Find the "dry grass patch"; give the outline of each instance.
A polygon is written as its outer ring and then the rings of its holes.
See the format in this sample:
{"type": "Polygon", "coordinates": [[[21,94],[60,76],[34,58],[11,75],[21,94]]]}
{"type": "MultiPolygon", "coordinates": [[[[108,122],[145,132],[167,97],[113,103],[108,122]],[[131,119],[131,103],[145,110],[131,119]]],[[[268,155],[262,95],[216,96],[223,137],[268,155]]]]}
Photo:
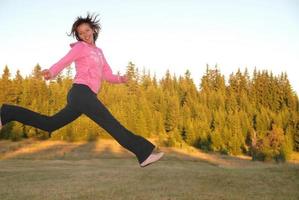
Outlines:
{"type": "Polygon", "coordinates": [[[200,199],[211,200],[217,199],[226,200],[247,200],[251,199],[276,200],[299,200],[299,165],[295,163],[275,164],[271,163],[253,162],[247,157],[233,157],[216,154],[207,154],[193,148],[180,149],[166,148],[161,148],[167,155],[159,162],[146,168],[140,168],[136,159],[131,153],[123,149],[112,140],[103,140],[87,143],[71,143],[56,141],[39,141],[28,140],[15,143],[4,141],[0,141],[0,200],[14,200],[18,199],[31,200],[41,199],[46,200],[95,200],[99,199],[148,200],[156,199],[160,200],[196,200],[200,199]]]}

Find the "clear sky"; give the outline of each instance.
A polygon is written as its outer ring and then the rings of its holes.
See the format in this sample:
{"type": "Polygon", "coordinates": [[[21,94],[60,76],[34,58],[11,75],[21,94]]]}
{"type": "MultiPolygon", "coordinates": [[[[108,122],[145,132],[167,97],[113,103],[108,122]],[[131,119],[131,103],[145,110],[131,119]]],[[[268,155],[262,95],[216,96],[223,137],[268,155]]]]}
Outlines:
{"type": "Polygon", "coordinates": [[[85,16],[87,11],[100,14],[102,29],[97,44],[102,49],[113,71],[124,73],[128,62],[132,61],[141,71],[144,67],[159,78],[169,69],[172,74],[183,75],[188,68],[197,86],[206,68],[206,63],[213,67],[215,63],[228,80],[228,75],[240,68],[242,71],[247,67],[250,73],[256,68],[260,70],[267,69],[277,75],[283,72],[287,72],[294,90],[299,94],[299,82],[296,78],[299,71],[299,0],[159,0],[105,0],[53,0],[49,1],[31,0],[0,0],[0,71],[7,63],[13,76],[18,68],[23,75],[28,75],[38,62],[43,68],[48,68],[68,52],[70,43],[75,42],[74,38],[68,37],[66,33],[70,32],[71,26],[78,15],[85,16]]]}

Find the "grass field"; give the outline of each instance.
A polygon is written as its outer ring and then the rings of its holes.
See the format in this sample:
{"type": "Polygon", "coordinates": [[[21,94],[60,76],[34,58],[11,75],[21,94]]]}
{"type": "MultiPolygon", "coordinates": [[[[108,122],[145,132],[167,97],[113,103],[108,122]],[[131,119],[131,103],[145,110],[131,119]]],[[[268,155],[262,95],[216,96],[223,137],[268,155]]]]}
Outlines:
{"type": "Polygon", "coordinates": [[[162,160],[155,164],[145,168],[140,168],[134,156],[126,151],[112,140],[100,140],[96,142],[82,143],[71,143],[56,141],[44,141],[24,140],[20,142],[0,141],[0,200],[12,200],[23,199],[34,200],[39,199],[43,200],[86,199],[127,199],[131,200],[159,199],[166,200],[181,199],[226,200],[259,199],[268,200],[272,199],[299,200],[299,169],[298,154],[294,154],[292,162],[282,164],[253,162],[247,157],[233,157],[215,154],[207,154],[192,148],[185,149],[161,148],[166,154],[162,160]]]}

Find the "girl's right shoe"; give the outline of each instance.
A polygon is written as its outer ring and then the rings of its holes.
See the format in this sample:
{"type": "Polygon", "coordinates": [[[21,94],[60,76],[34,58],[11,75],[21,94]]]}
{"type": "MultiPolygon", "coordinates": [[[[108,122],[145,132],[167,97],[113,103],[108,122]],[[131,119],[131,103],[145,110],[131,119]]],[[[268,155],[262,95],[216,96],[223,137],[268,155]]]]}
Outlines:
{"type": "Polygon", "coordinates": [[[163,157],[164,153],[162,152],[158,153],[152,153],[145,161],[140,164],[141,167],[145,167],[149,165],[154,163],[155,162],[159,160],[163,157]]]}

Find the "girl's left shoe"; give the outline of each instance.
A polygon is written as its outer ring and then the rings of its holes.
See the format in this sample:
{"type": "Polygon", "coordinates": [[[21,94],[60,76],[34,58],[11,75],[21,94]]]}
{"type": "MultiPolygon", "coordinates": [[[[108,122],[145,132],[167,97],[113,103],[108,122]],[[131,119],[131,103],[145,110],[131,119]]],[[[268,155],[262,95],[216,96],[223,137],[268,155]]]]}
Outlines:
{"type": "Polygon", "coordinates": [[[145,161],[140,164],[141,167],[145,167],[149,165],[154,163],[155,162],[159,160],[163,157],[164,153],[162,152],[158,153],[152,153],[145,161]]]}

